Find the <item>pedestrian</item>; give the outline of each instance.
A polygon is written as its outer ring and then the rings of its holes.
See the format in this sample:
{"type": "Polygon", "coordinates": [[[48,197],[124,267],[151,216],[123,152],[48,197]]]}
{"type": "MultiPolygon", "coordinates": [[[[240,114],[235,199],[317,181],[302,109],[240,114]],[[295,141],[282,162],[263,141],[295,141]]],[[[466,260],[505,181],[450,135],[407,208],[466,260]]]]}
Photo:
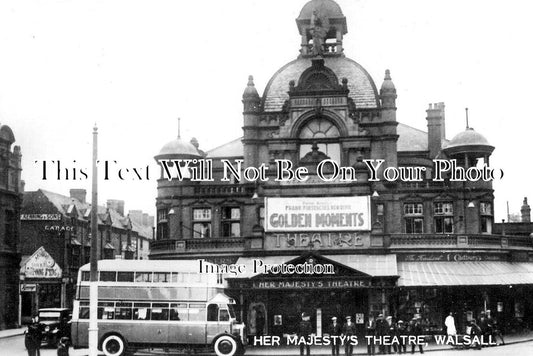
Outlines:
{"type": "Polygon", "coordinates": [[[367,346],[367,351],[368,355],[374,355],[375,353],[375,339],[376,327],[374,319],[372,315],[370,315],[368,320],[365,326],[365,331],[367,346]]]}
{"type": "Polygon", "coordinates": [[[42,339],[42,334],[44,330],[44,326],[40,323],[38,314],[37,316],[36,314],[32,319],[32,323],[28,328],[28,332],[30,335],[31,340],[31,344],[33,347],[33,355],[36,356],[40,356],[40,350],[42,339]]]}
{"type": "Polygon", "coordinates": [[[450,311],[449,315],[446,317],[445,322],[446,329],[447,333],[447,335],[451,336],[455,336],[457,333],[457,332],[455,324],[455,320],[453,316],[453,312],[450,311]]]}
{"type": "Polygon", "coordinates": [[[495,343],[497,340],[498,336],[501,340],[501,345],[505,344],[502,332],[501,331],[496,318],[492,317],[491,311],[487,309],[487,319],[493,340],[495,343]]]}
{"type": "Polygon", "coordinates": [[[408,330],[408,334],[409,336],[413,336],[417,337],[415,342],[410,341],[411,347],[411,353],[414,354],[415,352],[415,347],[418,343],[420,353],[424,353],[422,343],[418,342],[418,336],[419,336],[423,335],[422,328],[419,321],[416,317],[413,317],[410,323],[408,330]]]}
{"type": "Polygon", "coordinates": [[[35,339],[33,333],[32,329],[31,331],[32,325],[30,324],[24,334],[25,336],[24,340],[26,349],[27,349],[28,355],[29,356],[35,356],[36,354],[36,348],[35,339]]]}
{"type": "Polygon", "coordinates": [[[399,320],[397,324],[397,332],[399,340],[399,346],[398,344],[399,353],[407,353],[406,348],[407,350],[406,341],[406,340],[401,338],[403,337],[406,338],[408,334],[407,331],[407,327],[405,323],[401,320],[399,320]]]}
{"type": "Polygon", "coordinates": [[[480,314],[479,322],[478,325],[481,330],[481,336],[488,339],[488,337],[490,333],[488,319],[487,321],[486,315],[484,311],[483,310],[480,314]]]}
{"type": "Polygon", "coordinates": [[[356,335],[356,329],[355,325],[352,321],[350,316],[346,316],[346,322],[343,327],[342,332],[343,335],[346,336],[345,347],[345,355],[348,356],[352,356],[353,354],[353,345],[351,341],[351,337],[355,335],[356,335]]]}
{"type": "Polygon", "coordinates": [[[481,328],[476,322],[474,318],[472,318],[469,323],[470,331],[470,336],[472,341],[471,346],[474,347],[479,350],[481,349],[481,343],[478,341],[482,334],[482,330],[481,328]]]}
{"type": "Polygon", "coordinates": [[[306,355],[309,356],[310,354],[310,342],[309,337],[312,332],[312,326],[310,322],[310,318],[308,314],[304,312],[301,316],[302,320],[300,322],[298,331],[298,335],[300,343],[300,356],[304,356],[304,349],[306,349],[306,355]],[[305,341],[304,343],[300,342],[302,337],[304,337],[305,341]]]}
{"type": "Polygon", "coordinates": [[[338,356],[339,354],[340,346],[340,342],[339,338],[333,338],[333,336],[340,336],[342,332],[342,329],[340,325],[337,321],[337,317],[332,317],[328,332],[329,332],[331,339],[332,356],[338,356]]]}
{"type": "Polygon", "coordinates": [[[376,339],[379,339],[379,350],[380,354],[384,354],[385,352],[385,347],[383,343],[384,336],[388,334],[388,329],[387,324],[384,318],[383,314],[379,314],[377,319],[376,322],[376,339]]]}
{"type": "Polygon", "coordinates": [[[397,327],[393,320],[392,316],[387,316],[386,320],[387,330],[387,335],[389,336],[389,340],[391,340],[386,347],[388,355],[392,353],[392,349],[394,349],[394,353],[398,353],[398,347],[397,343],[393,342],[392,341],[397,334],[397,327]]]}
{"type": "Polygon", "coordinates": [[[57,356],[69,356],[69,347],[68,342],[69,344],[69,339],[66,337],[62,337],[59,342],[57,350],[57,356]]]}

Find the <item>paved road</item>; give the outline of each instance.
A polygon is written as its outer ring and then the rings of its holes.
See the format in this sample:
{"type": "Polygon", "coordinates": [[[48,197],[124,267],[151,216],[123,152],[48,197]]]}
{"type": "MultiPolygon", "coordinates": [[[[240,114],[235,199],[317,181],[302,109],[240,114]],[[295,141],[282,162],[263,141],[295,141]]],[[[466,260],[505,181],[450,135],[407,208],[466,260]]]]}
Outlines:
{"type": "MultiPolygon", "coordinates": [[[[460,350],[438,351],[433,351],[424,353],[433,356],[459,356],[463,355],[468,356],[528,356],[533,355],[533,341],[520,343],[509,345],[485,348],[479,351],[477,350],[460,350]]],[[[0,339],[0,356],[23,356],[27,355],[24,345],[24,340],[23,336],[0,339]]],[[[48,348],[41,349],[41,356],[56,356],[58,352],[54,349],[48,348]]],[[[82,356],[88,353],[86,349],[78,350],[74,350],[70,349],[70,356],[82,356]]],[[[161,349],[160,351],[155,353],[159,355],[165,354],[161,349]]],[[[140,353],[137,355],[146,355],[146,353],[140,353]]],[[[414,355],[420,355],[418,352],[414,355]]],[[[278,354],[278,355],[285,356],[285,355],[278,354]]]]}

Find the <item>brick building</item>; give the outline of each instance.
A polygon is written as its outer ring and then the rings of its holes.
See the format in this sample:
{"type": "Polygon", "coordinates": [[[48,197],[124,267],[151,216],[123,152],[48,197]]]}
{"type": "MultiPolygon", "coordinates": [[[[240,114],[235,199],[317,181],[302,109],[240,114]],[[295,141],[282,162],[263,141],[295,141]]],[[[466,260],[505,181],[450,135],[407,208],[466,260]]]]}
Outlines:
{"type": "Polygon", "coordinates": [[[427,133],[396,121],[396,88],[387,69],[379,90],[369,73],[359,64],[345,55],[343,45],[348,23],[340,8],[333,0],[312,0],[303,7],[296,21],[301,41],[297,58],[278,69],[260,96],[250,75],[243,97],[243,136],[204,153],[195,139],[188,143],[179,137],[166,144],[156,156],[156,160],[195,159],[188,178],[167,180],[164,168],[158,184],[157,209],[157,240],[152,243],[150,259],[177,259],[204,258],[216,263],[235,263],[247,266],[246,272],[230,276],[228,291],[240,304],[240,316],[248,325],[250,334],[256,333],[254,316],[260,309],[266,317],[265,332],[271,334],[294,332],[301,312],[309,312],[318,335],[329,318],[346,314],[354,316],[360,333],[363,329],[363,323],[381,313],[400,319],[420,317],[427,332],[441,332],[445,316],[451,311],[456,313],[459,329],[464,328],[467,320],[490,308],[510,328],[519,328],[532,321],[533,307],[529,294],[533,283],[533,245],[530,238],[493,234],[494,195],[491,181],[452,180],[448,173],[442,181],[435,181],[434,159],[445,159],[466,170],[489,162],[494,147],[479,133],[468,127],[450,140],[446,140],[444,103],[430,104],[426,112],[427,133]],[[335,276],[297,275],[277,275],[252,271],[256,259],[266,264],[329,264],[335,267],[335,276]],[[223,158],[235,165],[242,159],[241,173],[265,165],[268,180],[252,182],[229,173],[223,158]],[[305,168],[311,173],[305,181],[275,181],[283,163],[305,168]],[[399,167],[408,172],[424,167],[420,179],[384,179],[385,167],[399,167]],[[371,170],[363,160],[385,160],[378,172],[378,181],[372,181],[371,170]],[[346,167],[351,179],[335,178],[335,165],[346,167]],[[194,174],[203,171],[214,173],[212,181],[196,181],[194,174]]]}
{"type": "Polygon", "coordinates": [[[22,200],[21,161],[20,146],[11,147],[16,140],[12,131],[7,125],[0,125],[0,227],[0,285],[2,289],[0,296],[0,330],[17,326],[17,312],[19,303],[18,296],[18,281],[19,277],[18,268],[20,261],[20,254],[18,249],[20,232],[19,218],[22,200]]]}
{"type": "MultiPolygon", "coordinates": [[[[40,189],[32,192],[25,192],[23,201],[21,219],[21,237],[20,250],[23,256],[20,269],[21,275],[22,321],[27,322],[33,313],[41,307],[71,307],[74,296],[78,269],[81,265],[89,263],[91,246],[90,242],[91,236],[90,225],[91,205],[86,202],[86,191],[82,189],[70,189],[70,197],[40,189]]],[[[98,259],[146,259],[153,232],[152,226],[143,224],[124,215],[124,200],[109,200],[106,207],[98,206],[98,259]]]]}

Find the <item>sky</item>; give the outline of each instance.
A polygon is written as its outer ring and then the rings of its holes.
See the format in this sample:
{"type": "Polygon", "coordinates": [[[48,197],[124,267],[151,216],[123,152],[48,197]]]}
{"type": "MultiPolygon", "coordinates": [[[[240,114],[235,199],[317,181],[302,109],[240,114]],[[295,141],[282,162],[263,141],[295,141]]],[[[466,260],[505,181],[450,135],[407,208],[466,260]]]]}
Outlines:
{"type": "MultiPolygon", "coordinates": [[[[11,127],[23,155],[23,177],[26,191],[44,189],[68,195],[69,188],[86,188],[90,199],[90,179],[54,179],[52,161],[61,161],[61,165],[90,173],[92,130],[95,122],[98,126],[99,159],[119,162],[115,167],[155,167],[153,157],[165,143],[177,137],[180,116],[182,139],[196,137],[204,151],[242,136],[242,94],[251,73],[261,96],[267,81],[281,66],[297,57],[300,40],[295,21],[306,0],[162,1],[91,1],[39,0],[15,1],[5,0],[0,3],[0,123],[11,127]],[[42,161],[49,162],[49,176],[43,181],[42,161]]],[[[508,201],[511,213],[518,213],[524,196],[533,200],[533,166],[531,162],[533,73],[530,69],[533,58],[531,42],[533,4],[529,1],[449,0],[337,0],[348,22],[348,32],[344,39],[345,54],[362,65],[370,73],[379,89],[386,69],[390,69],[397,92],[397,121],[426,131],[426,111],[429,103],[446,102],[446,132],[448,140],[465,129],[465,107],[469,108],[470,126],[485,136],[495,148],[490,165],[504,170],[504,179],[495,182],[495,221],[506,219],[508,201]]],[[[99,183],[99,204],[113,198],[126,200],[126,210],[139,209],[154,214],[157,176],[154,168],[151,180],[120,179],[116,176],[99,183]]]]}

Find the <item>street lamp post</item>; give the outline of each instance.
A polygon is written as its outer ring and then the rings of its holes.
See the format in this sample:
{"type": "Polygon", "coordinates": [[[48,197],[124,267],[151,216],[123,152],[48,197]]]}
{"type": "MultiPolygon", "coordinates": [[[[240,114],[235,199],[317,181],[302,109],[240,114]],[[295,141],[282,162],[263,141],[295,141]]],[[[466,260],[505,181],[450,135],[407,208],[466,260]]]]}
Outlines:
{"type": "Polygon", "coordinates": [[[92,179],[91,224],[91,230],[92,236],[91,240],[90,261],[90,302],[89,306],[90,311],[88,335],[89,351],[89,356],[98,356],[98,329],[97,312],[98,290],[98,269],[97,262],[98,258],[97,253],[98,248],[97,239],[98,226],[97,217],[98,202],[97,197],[97,128],[95,124],[93,131],[93,156],[92,179]]]}
{"type": "Polygon", "coordinates": [[[25,274],[22,270],[19,275],[19,294],[18,313],[18,325],[21,326],[22,324],[22,315],[21,317],[22,311],[22,292],[24,288],[25,284],[25,274]]]}

